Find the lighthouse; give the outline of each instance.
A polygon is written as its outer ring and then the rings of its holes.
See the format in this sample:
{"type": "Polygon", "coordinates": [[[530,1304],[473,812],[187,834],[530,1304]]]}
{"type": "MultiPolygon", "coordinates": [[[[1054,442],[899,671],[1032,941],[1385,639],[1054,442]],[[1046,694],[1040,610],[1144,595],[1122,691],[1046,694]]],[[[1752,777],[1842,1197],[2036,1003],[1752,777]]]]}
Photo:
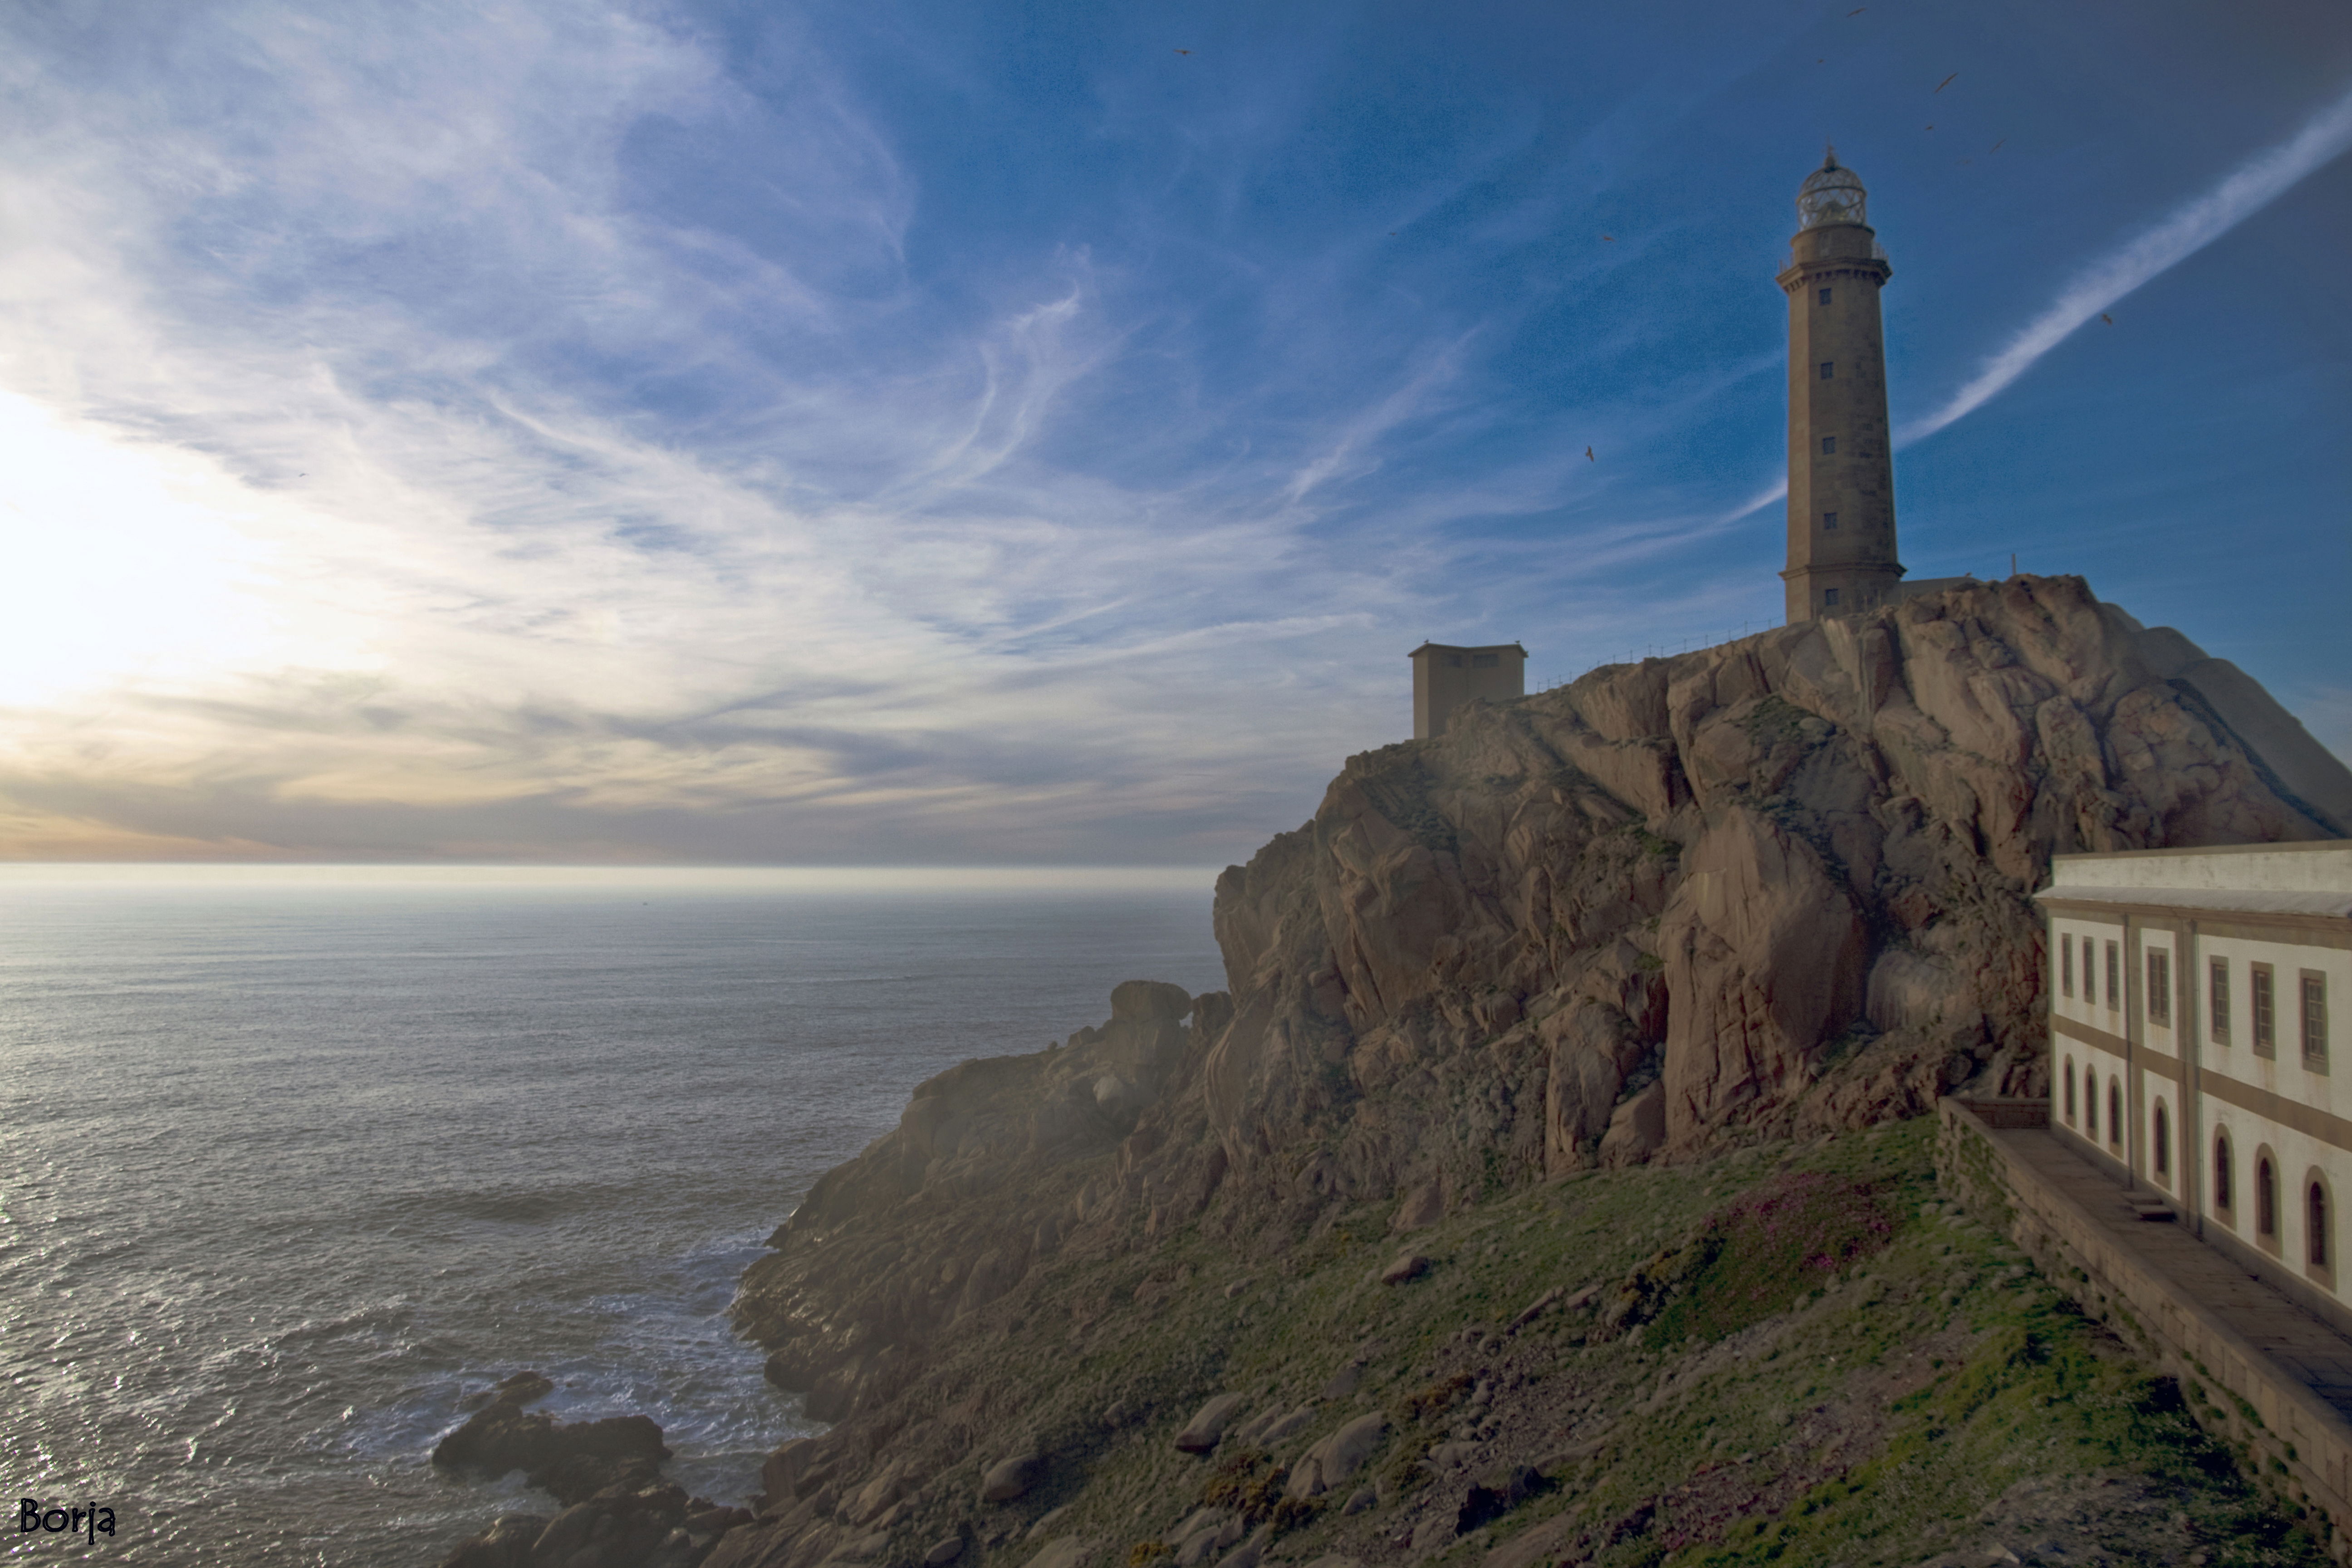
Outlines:
{"type": "Polygon", "coordinates": [[[1790,624],[1873,608],[1894,599],[1905,570],[1897,559],[1890,434],[1879,292],[1892,270],[1867,222],[1864,187],[1853,171],[1839,164],[1832,148],[1822,166],[1802,183],[1797,200],[1801,226],[1791,242],[1791,261],[1776,278],[1788,299],[1790,336],[1786,617],[1790,624]]]}

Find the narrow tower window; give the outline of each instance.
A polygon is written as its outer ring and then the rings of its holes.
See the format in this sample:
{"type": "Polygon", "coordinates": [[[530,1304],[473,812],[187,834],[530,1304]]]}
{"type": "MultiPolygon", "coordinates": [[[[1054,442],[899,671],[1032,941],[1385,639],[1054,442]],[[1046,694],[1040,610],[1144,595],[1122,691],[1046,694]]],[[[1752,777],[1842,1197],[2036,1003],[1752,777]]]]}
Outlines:
{"type": "Polygon", "coordinates": [[[2233,1208],[2231,1184],[2231,1163],[2229,1144],[2225,1135],[2216,1137],[2214,1154],[2213,1206],[2225,1214],[2233,1208]]]}
{"type": "Polygon", "coordinates": [[[2060,939],[2061,979],[2062,994],[2070,999],[2074,994],[2073,940],[2070,935],[2062,935],[2060,939]]]}
{"type": "Polygon", "coordinates": [[[2276,1190],[2275,1180],[2270,1160],[2263,1158],[2258,1160],[2256,1173],[2256,1228],[2258,1235],[2265,1238],[2274,1237],[2276,1229],[2275,1205],[2276,1190]]]}
{"type": "Polygon", "coordinates": [[[2169,1131],[2168,1110],[2160,1100],[2153,1110],[2153,1158],[2155,1172],[2159,1180],[2169,1185],[2169,1131]]]}
{"type": "Polygon", "coordinates": [[[2063,1091],[2064,1120],[2071,1125],[2077,1121],[2077,1101],[2075,1067],[2070,1057],[2064,1063],[2063,1091]]]}
{"type": "Polygon", "coordinates": [[[2225,1045],[2229,1042],[2231,1007],[2228,963],[2226,959],[2215,958],[2210,961],[2209,972],[2210,1010],[2210,1037],[2213,1043],[2225,1045]]]}
{"type": "Polygon", "coordinates": [[[1833,588],[1824,590],[1823,602],[1825,606],[1833,607],[1840,604],[1840,590],[1833,588]]]}
{"type": "Polygon", "coordinates": [[[1838,515],[1834,510],[1822,513],[1822,525],[1825,531],[1835,531],[1839,529],[1838,515]]]}
{"type": "Polygon", "coordinates": [[[2123,1140],[2122,1106],[2119,1079],[2111,1078],[2108,1086],[2108,1136],[2111,1147],[2120,1148],[2123,1140]]]}
{"type": "Polygon", "coordinates": [[[2306,1202],[2306,1236],[2308,1262],[2315,1267],[2326,1268],[2330,1260],[2328,1243],[2327,1207],[2326,1194],[2320,1183],[2315,1180],[2308,1184],[2306,1202]]]}
{"type": "Polygon", "coordinates": [[[2119,952],[2117,943],[2111,941],[2105,943],[2105,1005],[2108,1010],[2116,1010],[2121,1006],[2121,988],[2119,977],[2119,952]]]}
{"type": "Polygon", "coordinates": [[[1836,448],[1836,438],[1832,437],[1822,437],[1821,440],[1821,448],[1822,456],[1834,455],[1836,448]]]}
{"type": "Polygon", "coordinates": [[[1819,290],[1818,302],[1822,305],[1829,305],[1832,300],[1832,289],[1828,288],[1823,288],[1819,290]]]}
{"type": "Polygon", "coordinates": [[[1833,378],[1833,362],[1822,362],[1819,366],[1820,379],[1826,380],[1833,378]]]}
{"type": "Polygon", "coordinates": [[[2160,1026],[2169,1028],[2169,952],[2164,950],[2150,948],[2146,954],[2147,992],[2147,1006],[2149,1022],[2160,1026]]]}

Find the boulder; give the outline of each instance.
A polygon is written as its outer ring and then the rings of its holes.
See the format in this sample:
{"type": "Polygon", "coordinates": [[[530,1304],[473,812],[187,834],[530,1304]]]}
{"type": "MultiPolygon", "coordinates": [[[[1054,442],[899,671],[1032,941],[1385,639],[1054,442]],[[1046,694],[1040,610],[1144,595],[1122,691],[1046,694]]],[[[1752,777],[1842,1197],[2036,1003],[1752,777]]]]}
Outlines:
{"type": "Polygon", "coordinates": [[[1018,1499],[1031,1489],[1044,1471],[1045,1462],[1043,1456],[1034,1451],[1025,1451],[998,1461],[986,1471],[982,1483],[982,1500],[988,1503],[1003,1503],[1018,1499]]]}
{"type": "Polygon", "coordinates": [[[1354,1474],[1379,1449],[1388,1432],[1387,1416],[1377,1412],[1353,1419],[1309,1449],[1291,1469],[1286,1490],[1288,1496],[1299,1499],[1312,1498],[1333,1489],[1354,1474]]]}
{"type": "Polygon", "coordinates": [[[1514,1331],[1525,1328],[1533,1322],[1562,1297],[1562,1290],[1557,1287],[1548,1290],[1512,1319],[1508,1328],[1514,1331]]]}
{"type": "Polygon", "coordinates": [[[499,1516],[487,1530],[460,1545],[440,1562],[439,1568],[527,1568],[530,1552],[551,1521],[547,1515],[517,1512],[499,1516]]]}
{"type": "Polygon", "coordinates": [[[436,1465],[494,1478],[520,1468],[534,1485],[555,1494],[561,1501],[574,1504],[616,1483],[647,1484],[669,1457],[659,1426],[644,1415],[623,1415],[580,1423],[562,1423],[521,1406],[551,1391],[552,1384],[537,1373],[522,1373],[501,1384],[494,1400],[437,1442],[431,1458],[436,1465]]]}
{"type": "Polygon", "coordinates": [[[1667,1096],[1665,1084],[1654,1081],[1627,1099],[1612,1112],[1598,1150],[1599,1163],[1606,1167],[1642,1163],[1665,1143],[1667,1132],[1667,1096]]]}
{"type": "Polygon", "coordinates": [[[927,1551],[922,1559],[923,1568],[945,1568],[962,1555],[965,1544],[960,1534],[944,1538],[933,1543],[927,1551]]]}
{"type": "Polygon", "coordinates": [[[1381,1283],[1391,1285],[1400,1284],[1419,1279],[1428,1271],[1432,1261],[1427,1256],[1412,1251],[1399,1255],[1380,1271],[1379,1279],[1381,1283]]]}
{"type": "Polygon", "coordinates": [[[1181,1452],[1204,1455],[1215,1448],[1234,1419],[1240,1412],[1245,1401],[1241,1394],[1226,1393],[1211,1397],[1176,1436],[1175,1446],[1181,1452]]]}

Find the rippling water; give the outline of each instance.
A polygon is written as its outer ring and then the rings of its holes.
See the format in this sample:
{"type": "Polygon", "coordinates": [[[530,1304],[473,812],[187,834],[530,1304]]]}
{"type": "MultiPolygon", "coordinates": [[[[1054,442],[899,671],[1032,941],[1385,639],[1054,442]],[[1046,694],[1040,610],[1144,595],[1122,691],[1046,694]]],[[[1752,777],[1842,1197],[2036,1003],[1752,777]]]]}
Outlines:
{"type": "Polygon", "coordinates": [[[0,1556],[168,1565],[426,1565],[505,1506],[552,1507],[518,1484],[463,1484],[435,1475],[425,1455],[468,1394],[518,1368],[538,1367],[560,1384],[545,1408],[573,1417],[641,1409],[663,1425],[686,1486],[726,1501],[750,1492],[765,1451],[803,1426],[722,1317],[736,1279],[814,1177],[892,1124],[911,1084],[964,1057],[1027,1050],[1105,1016],[1111,984],[1146,975],[1203,990],[1221,983],[1201,890],[864,891],[617,885],[161,885],[0,880],[0,1359],[11,1384],[0,1449],[10,1518],[0,1556]],[[91,1547],[13,1529],[17,1498],[112,1506],[120,1533],[91,1547]]]}

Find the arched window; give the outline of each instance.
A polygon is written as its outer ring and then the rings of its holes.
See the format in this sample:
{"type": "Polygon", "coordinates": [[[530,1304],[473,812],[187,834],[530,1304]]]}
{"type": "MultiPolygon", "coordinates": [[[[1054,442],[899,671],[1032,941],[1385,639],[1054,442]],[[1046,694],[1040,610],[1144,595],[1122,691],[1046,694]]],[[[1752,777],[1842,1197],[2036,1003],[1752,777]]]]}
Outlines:
{"type": "Polygon", "coordinates": [[[2159,1180],[2169,1185],[2169,1136],[2168,1110],[2160,1099],[2153,1108],[2152,1127],[2152,1156],[2155,1173],[2159,1180]]]}
{"type": "Polygon", "coordinates": [[[2316,1268],[2326,1268],[2330,1262],[2327,1200],[2322,1184],[2316,1178],[2308,1180],[2306,1196],[2306,1262],[2316,1268]]]}
{"type": "Polygon", "coordinates": [[[2076,1121],[2077,1116],[2075,1068],[2069,1057],[2064,1062],[2063,1090],[2064,1119],[2070,1125],[2076,1121]]]}
{"type": "Polygon", "coordinates": [[[2274,1240],[2276,1230],[2275,1177],[2270,1159],[2258,1158],[2256,1174],[2256,1228],[2258,1236],[2267,1240],[2274,1240]]]}
{"type": "Polygon", "coordinates": [[[2107,1110],[2109,1142],[2112,1148],[2120,1148],[2123,1141],[2123,1123],[2120,1079],[2111,1078],[2108,1087],[2107,1110]]]}
{"type": "Polygon", "coordinates": [[[2214,1208],[2226,1214],[2233,1208],[2231,1149],[2226,1135],[2217,1135],[2214,1145],[2214,1164],[2212,1199],[2214,1208]]]}
{"type": "Polygon", "coordinates": [[[2098,1100],[2095,1073],[2086,1071],[2084,1080],[2084,1110],[2086,1136],[2095,1142],[2098,1131],[2098,1100]]]}

